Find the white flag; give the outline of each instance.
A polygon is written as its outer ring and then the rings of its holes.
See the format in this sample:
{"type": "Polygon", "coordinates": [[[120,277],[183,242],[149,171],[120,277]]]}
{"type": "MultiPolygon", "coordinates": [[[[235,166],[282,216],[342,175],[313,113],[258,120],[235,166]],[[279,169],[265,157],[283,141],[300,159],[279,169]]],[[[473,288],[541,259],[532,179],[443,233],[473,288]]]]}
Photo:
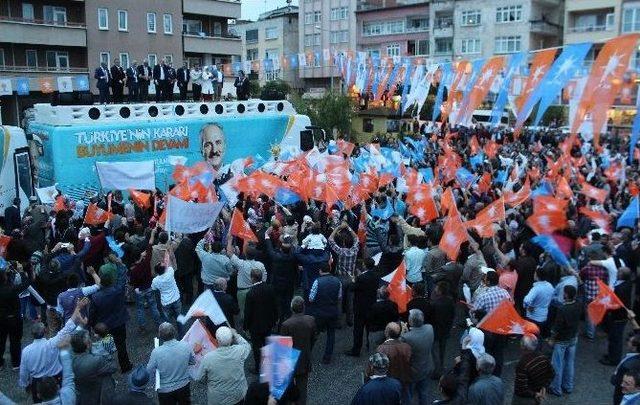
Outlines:
{"type": "Polygon", "coordinates": [[[13,92],[11,79],[0,79],[0,96],[5,95],[12,95],[13,92]]]}
{"type": "Polygon", "coordinates": [[[193,379],[199,370],[202,360],[206,354],[216,349],[217,348],[213,337],[200,320],[196,320],[185,334],[181,340],[189,344],[194,354],[195,360],[195,364],[189,367],[189,372],[193,379]]]}
{"type": "Polygon", "coordinates": [[[39,199],[42,204],[54,204],[56,196],[59,194],[57,189],[55,185],[49,187],[39,188],[35,188],[36,192],[39,199]]]}
{"type": "Polygon", "coordinates": [[[72,77],[68,76],[57,77],[57,81],[58,89],[59,93],[66,93],[73,92],[73,82],[72,77]]]}
{"type": "Polygon", "coordinates": [[[191,233],[195,233],[206,230],[211,227],[218,216],[224,204],[223,202],[209,203],[203,203],[187,202],[170,195],[167,210],[166,228],[168,232],[191,233]]]}
{"type": "Polygon", "coordinates": [[[177,319],[180,323],[184,324],[190,318],[194,316],[208,316],[215,325],[220,325],[228,321],[227,320],[222,310],[210,289],[206,289],[193,303],[185,316],[180,315],[177,319]]]}
{"type": "Polygon", "coordinates": [[[140,162],[96,162],[96,167],[102,188],[112,190],[126,190],[130,188],[141,190],[155,190],[155,170],[153,161],[142,161],[140,162]]]}

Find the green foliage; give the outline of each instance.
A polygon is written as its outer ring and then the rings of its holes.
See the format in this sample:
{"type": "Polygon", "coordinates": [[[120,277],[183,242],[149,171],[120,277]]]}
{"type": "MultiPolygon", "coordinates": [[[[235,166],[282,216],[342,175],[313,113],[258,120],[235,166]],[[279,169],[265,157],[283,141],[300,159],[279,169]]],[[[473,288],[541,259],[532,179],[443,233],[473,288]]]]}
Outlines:
{"type": "Polygon", "coordinates": [[[298,113],[309,116],[311,123],[324,129],[329,137],[335,127],[339,134],[346,135],[350,133],[352,120],[355,114],[355,105],[350,97],[337,93],[329,92],[319,99],[303,99],[297,96],[292,97],[291,102],[298,113]]]}
{"type": "Polygon", "coordinates": [[[291,89],[288,83],[282,80],[273,80],[265,83],[261,90],[260,97],[263,100],[282,100],[286,99],[286,96],[290,93],[291,89]]]}
{"type": "Polygon", "coordinates": [[[261,88],[258,80],[250,80],[249,87],[250,96],[253,98],[258,98],[261,94],[261,88]]]}
{"type": "Polygon", "coordinates": [[[541,120],[541,125],[548,126],[555,123],[559,126],[565,125],[568,121],[568,106],[558,105],[553,105],[548,107],[543,116],[541,120]]]}

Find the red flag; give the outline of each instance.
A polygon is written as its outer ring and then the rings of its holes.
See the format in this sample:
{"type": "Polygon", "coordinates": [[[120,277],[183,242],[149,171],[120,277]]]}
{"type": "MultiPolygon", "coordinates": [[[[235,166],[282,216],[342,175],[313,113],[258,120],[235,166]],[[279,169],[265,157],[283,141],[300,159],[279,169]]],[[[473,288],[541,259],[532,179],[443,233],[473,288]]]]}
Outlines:
{"type": "Polygon", "coordinates": [[[424,184],[417,188],[419,191],[409,194],[413,197],[412,202],[409,206],[409,212],[419,218],[421,226],[437,218],[438,214],[437,208],[434,200],[431,194],[431,188],[424,184]]]}
{"type": "Polygon", "coordinates": [[[53,209],[56,212],[63,211],[61,210],[66,210],[66,206],[64,197],[61,195],[60,195],[56,197],[55,202],[53,209]]]}
{"type": "Polygon", "coordinates": [[[558,179],[556,190],[556,196],[560,198],[563,198],[570,199],[574,197],[572,190],[567,181],[565,178],[560,176],[558,179]]]}
{"type": "Polygon", "coordinates": [[[364,245],[366,241],[366,233],[367,225],[366,227],[367,214],[365,206],[363,205],[361,209],[359,224],[357,234],[359,241],[362,245],[364,245]]]}
{"type": "Polygon", "coordinates": [[[600,212],[588,209],[585,207],[580,207],[579,212],[587,217],[598,226],[610,233],[611,223],[611,219],[609,215],[603,212],[600,212]]]}
{"type": "Polygon", "coordinates": [[[469,121],[473,112],[480,104],[488,94],[494,80],[500,73],[503,68],[505,59],[504,56],[494,56],[483,66],[470,92],[465,98],[456,120],[457,123],[464,123],[469,121]]]}
{"type": "Polygon", "coordinates": [[[498,222],[505,221],[506,215],[505,211],[504,198],[500,197],[487,206],[476,215],[476,218],[482,218],[488,220],[492,222],[498,222]]]}
{"type": "Polygon", "coordinates": [[[395,272],[387,288],[390,300],[397,304],[399,313],[403,313],[407,311],[407,304],[411,298],[411,288],[406,283],[406,266],[403,260],[395,271],[395,272]]]}
{"type": "Polygon", "coordinates": [[[491,140],[484,146],[484,151],[487,156],[491,159],[495,158],[498,152],[499,146],[495,141],[491,140]]]}
{"type": "Polygon", "coordinates": [[[488,238],[492,237],[495,233],[494,227],[493,226],[493,222],[487,217],[478,217],[474,219],[467,221],[463,224],[467,229],[472,228],[478,233],[478,235],[484,238],[488,238]]]}
{"type": "Polygon", "coordinates": [[[468,236],[465,228],[459,216],[456,211],[456,215],[449,214],[443,228],[443,234],[439,244],[439,248],[446,253],[450,260],[454,261],[456,260],[462,243],[467,240],[468,236]]]}
{"type": "Polygon", "coordinates": [[[84,223],[91,225],[96,226],[100,224],[104,224],[107,220],[111,218],[112,214],[100,208],[95,204],[91,203],[88,207],[85,216],[84,223]]]}
{"type": "Polygon", "coordinates": [[[490,332],[503,335],[517,334],[522,335],[527,334],[531,334],[535,335],[539,334],[539,328],[533,322],[527,321],[520,316],[515,309],[513,303],[508,300],[504,300],[499,304],[478,323],[477,328],[490,332]]]}
{"type": "Polygon", "coordinates": [[[577,109],[571,130],[571,134],[576,134],[583,122],[587,113],[591,115],[593,127],[593,144],[596,150],[600,150],[599,139],[600,133],[607,119],[608,110],[622,87],[624,74],[628,68],[631,55],[635,51],[640,34],[629,34],[616,37],[606,42],[600,51],[593,65],[585,87],[588,91],[584,92],[577,109]]]}
{"type": "Polygon", "coordinates": [[[4,258],[6,255],[7,248],[12,238],[6,235],[0,235],[0,256],[4,258]]]}
{"type": "Polygon", "coordinates": [[[602,189],[595,187],[591,185],[586,182],[581,182],[581,190],[578,192],[603,204],[606,199],[608,193],[607,190],[602,189]]]}
{"type": "Polygon", "coordinates": [[[336,143],[337,147],[340,152],[350,157],[352,153],[355,148],[355,144],[349,142],[341,139],[340,139],[336,141],[336,143]]]}
{"type": "Polygon", "coordinates": [[[490,173],[489,172],[485,172],[481,177],[478,182],[478,191],[482,193],[485,193],[490,191],[492,183],[492,178],[490,173]]]}
{"type": "Polygon", "coordinates": [[[238,209],[234,209],[231,221],[230,231],[232,236],[238,237],[246,241],[250,241],[259,242],[257,237],[252,230],[250,226],[244,219],[242,213],[238,209]]]}
{"type": "Polygon", "coordinates": [[[512,207],[516,207],[528,200],[531,194],[531,189],[530,184],[528,176],[524,183],[519,192],[505,191],[503,196],[505,204],[506,204],[512,207]]]}
{"type": "Polygon", "coordinates": [[[129,189],[129,191],[131,198],[140,208],[144,209],[148,209],[151,205],[151,196],[150,194],[135,190],[131,189],[129,189]]]}
{"type": "Polygon", "coordinates": [[[521,110],[528,99],[531,93],[538,85],[550,68],[554,60],[556,52],[555,48],[543,50],[535,53],[529,70],[531,72],[527,79],[520,96],[516,98],[517,113],[521,115],[521,110]]]}
{"type": "Polygon", "coordinates": [[[448,213],[453,209],[457,214],[457,208],[455,200],[451,187],[448,187],[444,192],[441,199],[441,211],[443,214],[448,213]]]}
{"type": "Polygon", "coordinates": [[[607,311],[622,308],[626,308],[624,304],[609,286],[604,283],[599,279],[596,280],[599,288],[599,292],[595,299],[588,305],[587,313],[591,321],[596,325],[601,323],[607,311]]]}
{"type": "Polygon", "coordinates": [[[534,213],[563,212],[567,211],[568,201],[566,200],[558,199],[554,197],[548,196],[536,196],[533,201],[534,207],[534,213]]]}
{"type": "Polygon", "coordinates": [[[567,222],[564,212],[544,212],[542,213],[535,213],[526,220],[527,225],[537,234],[550,234],[557,230],[566,228],[567,222]]]}
{"type": "MultiPolygon", "coordinates": [[[[449,89],[448,90],[448,95],[447,100],[443,102],[441,109],[441,121],[444,122],[448,117],[452,109],[454,101],[459,102],[462,97],[462,91],[457,90],[463,79],[471,74],[472,67],[471,62],[464,60],[457,62],[453,62],[456,67],[456,73],[449,89]]],[[[439,76],[442,77],[441,73],[439,76]]]]}

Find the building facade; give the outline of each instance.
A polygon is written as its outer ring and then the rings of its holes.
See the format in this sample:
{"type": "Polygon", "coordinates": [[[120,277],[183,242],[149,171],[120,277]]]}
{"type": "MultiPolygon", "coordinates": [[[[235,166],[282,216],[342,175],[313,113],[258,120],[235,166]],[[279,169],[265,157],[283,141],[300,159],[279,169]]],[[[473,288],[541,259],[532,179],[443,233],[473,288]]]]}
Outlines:
{"type": "MultiPolygon", "coordinates": [[[[299,53],[319,55],[323,55],[326,48],[330,53],[352,51],[356,49],[356,0],[299,0],[299,53]]],[[[338,89],[340,75],[337,68],[331,61],[323,62],[316,58],[314,66],[299,67],[299,75],[303,82],[306,89],[338,89]]]]}
{"type": "Polygon", "coordinates": [[[297,69],[291,69],[288,63],[282,63],[282,57],[297,54],[299,46],[299,36],[298,7],[292,6],[279,8],[262,14],[257,21],[249,21],[236,24],[236,30],[242,39],[242,62],[253,62],[257,60],[271,60],[270,66],[264,64],[256,71],[251,72],[257,74],[261,85],[271,80],[284,80],[295,90],[303,87],[297,69]]]}

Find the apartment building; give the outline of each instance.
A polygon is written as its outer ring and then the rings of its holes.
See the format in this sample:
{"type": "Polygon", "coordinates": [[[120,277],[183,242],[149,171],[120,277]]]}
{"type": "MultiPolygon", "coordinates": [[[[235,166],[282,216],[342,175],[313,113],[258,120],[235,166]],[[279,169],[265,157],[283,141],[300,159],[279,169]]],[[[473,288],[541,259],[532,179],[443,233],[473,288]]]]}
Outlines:
{"type": "MultiPolygon", "coordinates": [[[[351,51],[356,50],[356,0],[299,0],[299,53],[305,53],[323,54],[324,49],[328,49],[331,53],[351,51]]],[[[321,60],[316,60],[314,66],[299,67],[299,75],[307,89],[321,89],[338,88],[340,75],[336,66],[326,66],[321,60]]]]}
{"type": "Polygon", "coordinates": [[[429,1],[385,0],[374,0],[360,2],[356,11],[357,33],[357,50],[367,53],[370,58],[415,56],[420,57],[428,57],[430,49],[429,1]]]}
{"type": "Polygon", "coordinates": [[[302,88],[302,83],[299,76],[298,69],[292,69],[286,64],[281,63],[283,56],[289,57],[298,53],[299,43],[299,37],[298,6],[286,6],[261,14],[257,21],[248,21],[236,24],[236,30],[242,39],[242,62],[252,62],[258,60],[269,60],[270,62],[264,63],[258,71],[252,71],[253,74],[257,74],[261,85],[271,80],[284,80],[293,88],[302,88]]]}

